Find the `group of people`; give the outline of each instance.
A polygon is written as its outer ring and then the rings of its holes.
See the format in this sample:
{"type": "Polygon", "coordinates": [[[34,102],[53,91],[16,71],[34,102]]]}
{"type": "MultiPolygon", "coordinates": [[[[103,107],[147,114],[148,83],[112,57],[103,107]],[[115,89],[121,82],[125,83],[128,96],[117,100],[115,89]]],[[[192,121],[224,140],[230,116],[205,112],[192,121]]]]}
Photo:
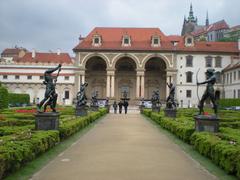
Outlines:
{"type": "Polygon", "coordinates": [[[114,113],[116,114],[117,113],[117,109],[119,109],[119,114],[123,113],[122,112],[122,108],[124,107],[125,114],[127,114],[128,106],[129,105],[127,101],[120,101],[117,105],[117,103],[115,100],[113,104],[114,113]]]}

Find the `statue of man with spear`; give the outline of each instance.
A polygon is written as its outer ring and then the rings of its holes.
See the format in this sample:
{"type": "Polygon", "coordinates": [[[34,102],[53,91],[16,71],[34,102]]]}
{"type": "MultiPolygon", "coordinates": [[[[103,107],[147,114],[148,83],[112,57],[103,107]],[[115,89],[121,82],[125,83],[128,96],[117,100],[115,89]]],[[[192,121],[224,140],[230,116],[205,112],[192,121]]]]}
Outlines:
{"type": "Polygon", "coordinates": [[[55,86],[56,86],[57,79],[61,70],[61,64],[60,64],[55,68],[49,69],[45,71],[44,76],[44,80],[43,84],[47,85],[46,86],[46,89],[44,98],[37,106],[37,110],[38,112],[42,112],[41,109],[42,105],[44,109],[43,112],[45,112],[48,105],[50,105],[50,107],[52,110],[52,112],[56,112],[56,108],[57,96],[58,96],[55,90],[55,86]],[[57,76],[55,77],[52,76],[52,73],[58,70],[57,76]]]}

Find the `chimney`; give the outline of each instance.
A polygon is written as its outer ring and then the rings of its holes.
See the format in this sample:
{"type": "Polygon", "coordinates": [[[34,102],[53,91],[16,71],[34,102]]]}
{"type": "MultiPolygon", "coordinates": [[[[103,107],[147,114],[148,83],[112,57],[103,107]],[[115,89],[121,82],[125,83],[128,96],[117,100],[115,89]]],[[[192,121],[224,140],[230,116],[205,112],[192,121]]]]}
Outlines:
{"type": "Polygon", "coordinates": [[[36,56],[36,52],[34,48],[32,51],[32,58],[35,58],[36,56]]]}
{"type": "Polygon", "coordinates": [[[61,50],[59,49],[57,49],[57,55],[60,55],[61,54],[61,50]]]}

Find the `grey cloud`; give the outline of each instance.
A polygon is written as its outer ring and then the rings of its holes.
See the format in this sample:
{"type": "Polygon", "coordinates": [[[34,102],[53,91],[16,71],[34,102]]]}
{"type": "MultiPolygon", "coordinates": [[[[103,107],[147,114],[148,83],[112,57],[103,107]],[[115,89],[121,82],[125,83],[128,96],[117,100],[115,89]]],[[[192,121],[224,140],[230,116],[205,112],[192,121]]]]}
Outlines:
{"type": "Polygon", "coordinates": [[[203,24],[205,21],[206,12],[208,9],[210,22],[215,22],[224,18],[231,26],[240,24],[238,7],[240,7],[240,1],[238,0],[186,0],[148,0],[146,1],[132,0],[57,0],[53,1],[45,0],[0,0],[0,51],[7,47],[12,47],[16,44],[30,49],[34,48],[41,51],[55,50],[59,48],[72,54],[72,48],[77,44],[80,33],[84,36],[96,26],[125,27],[158,27],[166,34],[180,34],[184,15],[188,15],[190,2],[192,2],[194,10],[194,15],[198,17],[199,23],[203,24]]]}

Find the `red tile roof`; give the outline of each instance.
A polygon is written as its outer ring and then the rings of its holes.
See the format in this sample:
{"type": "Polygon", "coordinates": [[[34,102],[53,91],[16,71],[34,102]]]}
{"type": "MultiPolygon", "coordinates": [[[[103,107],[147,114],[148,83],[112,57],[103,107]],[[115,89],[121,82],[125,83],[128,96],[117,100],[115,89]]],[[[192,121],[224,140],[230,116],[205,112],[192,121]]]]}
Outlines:
{"type": "Polygon", "coordinates": [[[56,53],[44,53],[36,52],[35,58],[32,58],[32,54],[31,52],[27,52],[22,58],[18,58],[16,61],[16,62],[20,62],[39,63],[45,63],[68,64],[72,64],[72,62],[71,58],[68,53],[60,53],[59,55],[56,53]]]}
{"type": "Polygon", "coordinates": [[[170,36],[166,36],[161,32],[159,28],[99,28],[97,27],[92,30],[84,40],[83,40],[73,49],[75,52],[80,51],[84,51],[91,50],[89,51],[116,50],[126,50],[133,51],[131,50],[140,51],[176,51],[183,52],[187,51],[200,52],[218,52],[235,53],[239,53],[238,47],[236,42],[195,42],[195,47],[185,47],[184,42],[184,36],[176,36],[174,35],[170,36]],[[92,46],[92,37],[97,34],[100,35],[102,39],[102,45],[97,47],[92,46]],[[151,47],[151,37],[155,35],[160,36],[161,43],[160,47],[151,47]],[[131,46],[125,47],[122,46],[122,37],[127,34],[131,37],[131,46]],[[175,46],[173,45],[173,41],[180,42],[175,46]]]}
{"type": "Polygon", "coordinates": [[[23,48],[6,48],[6,50],[5,48],[1,54],[2,56],[7,55],[13,55],[18,56],[20,51],[24,50],[25,51],[27,52],[27,50],[23,48]]]}
{"type": "Polygon", "coordinates": [[[225,20],[220,20],[222,21],[219,21],[209,25],[209,26],[206,27],[206,26],[196,30],[197,31],[192,32],[192,35],[197,36],[210,32],[219,30],[224,29],[229,29],[229,27],[227,23],[226,24],[225,20]]]}

